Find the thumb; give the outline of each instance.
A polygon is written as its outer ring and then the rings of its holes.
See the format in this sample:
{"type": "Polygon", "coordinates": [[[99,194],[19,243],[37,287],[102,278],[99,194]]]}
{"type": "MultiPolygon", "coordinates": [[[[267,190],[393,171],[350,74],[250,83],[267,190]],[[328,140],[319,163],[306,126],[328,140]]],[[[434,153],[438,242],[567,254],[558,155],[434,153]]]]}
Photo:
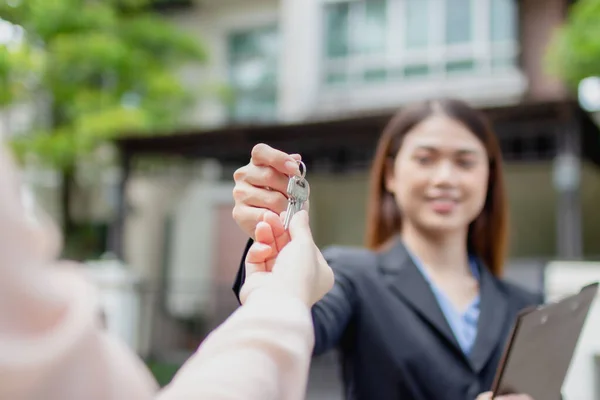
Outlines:
{"type": "Polygon", "coordinates": [[[301,210],[294,214],[290,222],[289,232],[292,240],[305,238],[312,241],[312,236],[309,224],[309,219],[308,214],[305,210],[301,210]]]}

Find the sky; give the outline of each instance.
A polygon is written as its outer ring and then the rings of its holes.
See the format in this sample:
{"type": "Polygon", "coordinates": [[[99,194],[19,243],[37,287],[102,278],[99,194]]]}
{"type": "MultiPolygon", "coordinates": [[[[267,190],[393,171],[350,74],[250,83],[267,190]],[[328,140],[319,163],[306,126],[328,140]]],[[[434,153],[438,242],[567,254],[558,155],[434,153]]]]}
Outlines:
{"type": "Polygon", "coordinates": [[[20,28],[7,21],[0,19],[0,45],[7,45],[13,43],[18,42],[22,34],[20,28]]]}

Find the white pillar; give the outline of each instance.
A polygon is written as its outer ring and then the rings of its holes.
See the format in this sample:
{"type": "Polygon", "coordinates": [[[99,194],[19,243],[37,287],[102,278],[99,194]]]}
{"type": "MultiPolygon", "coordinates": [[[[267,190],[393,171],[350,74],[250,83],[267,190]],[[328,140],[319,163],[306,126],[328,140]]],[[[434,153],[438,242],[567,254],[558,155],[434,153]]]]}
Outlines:
{"type": "Polygon", "coordinates": [[[322,0],[282,0],[280,7],[280,37],[279,76],[279,116],[282,121],[291,122],[304,120],[312,113],[316,105],[320,76],[320,55],[322,51],[323,36],[322,31],[322,0]]]}

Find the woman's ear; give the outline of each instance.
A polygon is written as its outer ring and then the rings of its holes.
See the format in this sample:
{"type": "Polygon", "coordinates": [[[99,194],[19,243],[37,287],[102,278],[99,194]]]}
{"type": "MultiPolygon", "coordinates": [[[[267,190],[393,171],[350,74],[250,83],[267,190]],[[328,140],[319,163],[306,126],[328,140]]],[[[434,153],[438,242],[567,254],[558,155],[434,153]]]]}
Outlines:
{"type": "Polygon", "coordinates": [[[395,183],[394,164],[393,160],[388,160],[385,165],[384,174],[384,183],[386,190],[390,193],[394,194],[395,192],[395,183]]]}

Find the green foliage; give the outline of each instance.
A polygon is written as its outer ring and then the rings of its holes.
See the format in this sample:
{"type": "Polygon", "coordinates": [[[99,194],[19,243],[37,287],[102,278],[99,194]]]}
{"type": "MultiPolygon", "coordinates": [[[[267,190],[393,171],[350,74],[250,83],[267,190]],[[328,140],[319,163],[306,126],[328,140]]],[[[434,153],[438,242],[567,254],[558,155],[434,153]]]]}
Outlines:
{"type": "Polygon", "coordinates": [[[160,387],[164,387],[169,384],[181,366],[175,364],[156,361],[148,361],[147,365],[160,387]]]}
{"type": "Polygon", "coordinates": [[[587,77],[600,75],[600,0],[579,0],[570,7],[567,21],[556,33],[550,44],[546,58],[548,71],[566,82],[572,89],[576,89],[580,81],[587,77]]]}
{"type": "Polygon", "coordinates": [[[41,71],[43,64],[43,56],[32,48],[24,45],[16,47],[0,44],[0,108],[4,107],[25,99],[32,85],[34,85],[37,74],[41,71]]]}
{"type": "Polygon", "coordinates": [[[29,134],[20,136],[13,142],[16,153],[22,159],[29,154],[50,165],[66,171],[74,168],[78,159],[91,153],[100,145],[119,135],[135,132],[144,134],[175,128],[196,96],[197,89],[183,84],[179,79],[176,69],[192,63],[204,63],[207,57],[205,50],[197,40],[178,30],[148,7],[148,0],[0,0],[0,18],[24,28],[24,39],[20,45],[0,45],[0,108],[23,100],[45,98],[49,99],[50,124],[38,124],[29,134]]]}

